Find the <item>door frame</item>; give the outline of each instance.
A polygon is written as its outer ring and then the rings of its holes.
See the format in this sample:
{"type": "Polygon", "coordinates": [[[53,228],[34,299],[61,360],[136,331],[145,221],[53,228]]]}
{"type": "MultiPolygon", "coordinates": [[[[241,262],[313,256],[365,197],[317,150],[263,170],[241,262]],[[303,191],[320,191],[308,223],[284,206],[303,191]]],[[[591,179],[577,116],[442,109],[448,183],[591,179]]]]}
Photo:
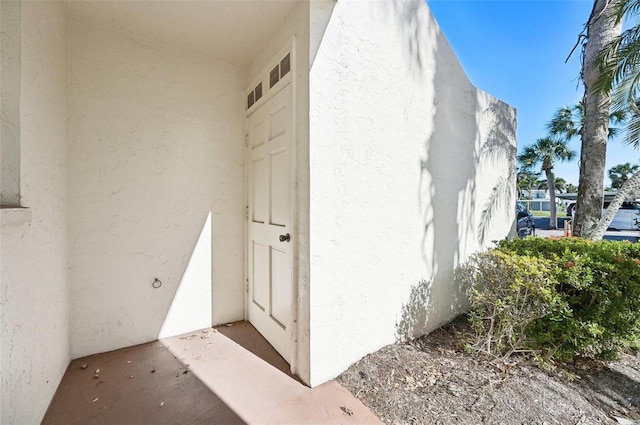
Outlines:
{"type": "Polygon", "coordinates": [[[243,243],[244,251],[244,286],[243,295],[244,319],[248,321],[249,301],[249,254],[248,256],[250,175],[249,165],[251,161],[248,139],[248,126],[249,118],[255,110],[259,108],[288,84],[291,84],[292,132],[289,167],[290,222],[291,236],[291,328],[289,333],[290,343],[290,369],[293,374],[297,374],[298,366],[298,353],[299,349],[297,342],[299,312],[298,257],[299,259],[298,200],[296,187],[297,177],[297,151],[296,147],[297,135],[297,108],[296,47],[294,35],[286,43],[258,74],[245,89],[244,93],[245,121],[245,146],[244,227],[243,243]],[[279,80],[272,88],[268,88],[270,72],[288,52],[290,56],[290,72],[279,80]],[[248,96],[261,80],[263,84],[263,94],[261,98],[248,108],[248,96]]]}

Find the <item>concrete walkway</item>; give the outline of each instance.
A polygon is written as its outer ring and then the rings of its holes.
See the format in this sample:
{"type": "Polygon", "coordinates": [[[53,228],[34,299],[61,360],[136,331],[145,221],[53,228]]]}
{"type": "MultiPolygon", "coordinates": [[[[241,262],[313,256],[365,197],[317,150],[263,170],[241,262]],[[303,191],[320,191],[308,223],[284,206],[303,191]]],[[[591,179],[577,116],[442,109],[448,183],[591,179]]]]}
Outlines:
{"type": "Polygon", "coordinates": [[[43,420],[43,424],[115,424],[220,424],[231,425],[256,424],[382,424],[371,411],[335,380],[313,388],[307,387],[289,373],[287,363],[248,322],[237,322],[227,326],[198,330],[187,334],[74,360],[70,364],[43,420]]]}
{"type": "Polygon", "coordinates": [[[175,337],[160,341],[184,363],[189,365],[189,369],[229,407],[248,424],[382,424],[371,411],[335,380],[311,389],[268,364],[260,358],[243,348],[220,332],[214,332],[208,339],[175,337]]]}

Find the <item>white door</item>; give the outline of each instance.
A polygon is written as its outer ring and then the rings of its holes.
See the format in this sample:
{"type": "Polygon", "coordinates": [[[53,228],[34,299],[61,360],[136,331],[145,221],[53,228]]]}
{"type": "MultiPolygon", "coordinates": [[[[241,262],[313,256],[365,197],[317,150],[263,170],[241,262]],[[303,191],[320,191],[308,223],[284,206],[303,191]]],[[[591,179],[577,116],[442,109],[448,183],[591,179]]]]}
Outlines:
{"type": "Polygon", "coordinates": [[[292,284],[291,269],[292,259],[290,218],[291,170],[292,120],[292,91],[290,82],[276,94],[252,112],[248,119],[249,178],[248,269],[249,288],[248,295],[248,318],[253,325],[287,361],[291,361],[291,322],[292,284]]]}

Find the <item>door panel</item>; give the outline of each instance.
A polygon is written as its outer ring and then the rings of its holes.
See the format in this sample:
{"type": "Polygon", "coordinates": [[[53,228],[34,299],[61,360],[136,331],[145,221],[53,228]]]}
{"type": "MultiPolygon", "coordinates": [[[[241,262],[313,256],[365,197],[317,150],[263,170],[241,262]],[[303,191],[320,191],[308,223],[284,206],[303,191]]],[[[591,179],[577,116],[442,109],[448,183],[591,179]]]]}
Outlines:
{"type": "Polygon", "coordinates": [[[264,121],[259,121],[254,124],[255,128],[254,129],[254,133],[256,136],[253,140],[251,147],[256,148],[264,144],[267,134],[264,128],[265,124],[264,121]]]}
{"type": "Polygon", "coordinates": [[[274,139],[279,136],[285,134],[287,127],[288,122],[287,118],[288,110],[285,105],[278,105],[278,109],[270,113],[270,139],[274,139]]]}
{"type": "Polygon", "coordinates": [[[252,296],[251,301],[264,312],[266,308],[269,304],[268,282],[269,264],[269,248],[254,241],[253,246],[254,269],[253,272],[253,286],[252,296]]]}
{"type": "Polygon", "coordinates": [[[290,221],[291,165],[292,125],[292,93],[291,84],[287,84],[277,93],[252,112],[247,121],[249,158],[249,192],[248,259],[249,292],[248,313],[249,320],[288,362],[291,358],[291,322],[292,284],[291,269],[292,265],[290,240],[279,238],[291,233],[290,221]]]}
{"type": "Polygon", "coordinates": [[[267,203],[268,199],[265,195],[267,188],[267,164],[263,157],[253,161],[253,182],[254,188],[252,217],[254,222],[265,223],[268,212],[267,203]]]}
{"type": "Polygon", "coordinates": [[[289,256],[287,252],[272,248],[271,251],[271,264],[272,268],[271,272],[272,284],[271,315],[283,328],[287,328],[285,324],[289,322],[289,318],[291,309],[291,290],[289,282],[289,278],[291,270],[291,265],[289,260],[289,256]]]}
{"type": "Polygon", "coordinates": [[[271,154],[271,218],[270,223],[279,226],[286,226],[289,222],[289,173],[288,152],[284,148],[271,154]]]}

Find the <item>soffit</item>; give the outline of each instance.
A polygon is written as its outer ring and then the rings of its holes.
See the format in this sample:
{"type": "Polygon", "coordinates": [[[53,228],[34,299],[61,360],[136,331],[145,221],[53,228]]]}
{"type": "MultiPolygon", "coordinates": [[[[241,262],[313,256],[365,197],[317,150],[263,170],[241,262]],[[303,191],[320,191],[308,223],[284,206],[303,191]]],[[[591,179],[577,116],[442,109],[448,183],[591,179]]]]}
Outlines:
{"type": "Polygon", "coordinates": [[[153,40],[168,46],[184,49],[210,57],[238,65],[248,65],[258,50],[274,33],[291,12],[298,0],[238,0],[232,1],[204,0],[200,1],[188,0],[164,1],[146,0],[114,1],[92,0],[71,0],[65,2],[72,18],[78,21],[147,39],[153,40]]]}

